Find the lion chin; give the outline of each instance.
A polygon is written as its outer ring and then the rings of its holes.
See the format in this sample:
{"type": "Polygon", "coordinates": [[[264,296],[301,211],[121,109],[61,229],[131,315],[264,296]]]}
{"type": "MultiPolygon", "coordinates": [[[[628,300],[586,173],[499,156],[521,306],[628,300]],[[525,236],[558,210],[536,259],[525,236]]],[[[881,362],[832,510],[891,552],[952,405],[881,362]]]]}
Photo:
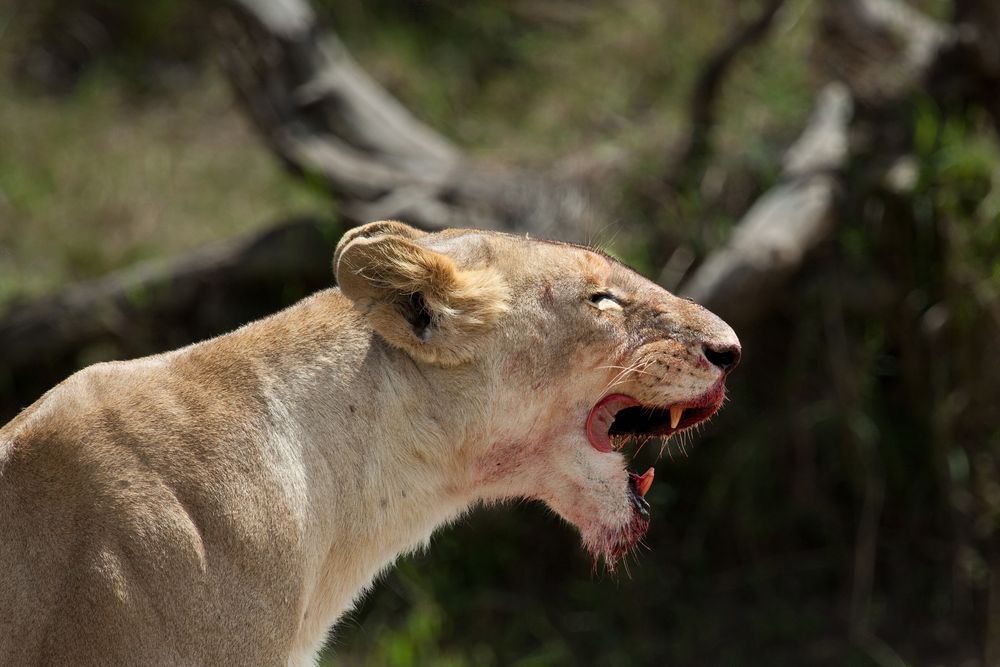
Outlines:
{"type": "Polygon", "coordinates": [[[626,523],[620,526],[598,528],[583,538],[583,545],[592,558],[595,571],[602,562],[609,573],[614,573],[621,560],[636,549],[641,542],[649,527],[649,519],[637,514],[626,523]]]}

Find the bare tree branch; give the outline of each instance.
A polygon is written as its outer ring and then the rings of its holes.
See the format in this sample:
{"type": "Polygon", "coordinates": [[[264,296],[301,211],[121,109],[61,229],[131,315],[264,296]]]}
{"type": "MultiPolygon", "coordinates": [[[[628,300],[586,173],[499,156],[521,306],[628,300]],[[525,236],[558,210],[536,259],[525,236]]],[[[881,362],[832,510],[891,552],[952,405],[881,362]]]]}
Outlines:
{"type": "Polygon", "coordinates": [[[838,187],[837,173],[848,157],[848,130],[852,109],[851,96],[843,85],[830,84],[820,93],[812,119],[799,139],[786,154],[783,180],[759,199],[740,222],[728,244],[710,256],[682,288],[683,294],[737,322],[747,322],[768,303],[767,296],[801,265],[808,253],[827,238],[833,226],[835,200],[838,187]]]}
{"type": "Polygon", "coordinates": [[[596,216],[593,205],[574,184],[537,173],[485,165],[472,160],[406,110],[356,64],[333,33],[320,31],[307,4],[301,0],[234,0],[219,22],[226,39],[224,62],[247,111],[271,147],[292,169],[323,179],[342,201],[342,212],[354,222],[388,218],[401,219],[426,228],[465,226],[512,231],[575,240],[584,239],[596,216]]]}
{"type": "MultiPolygon", "coordinates": [[[[944,61],[956,39],[956,31],[927,17],[897,0],[827,0],[813,59],[835,81],[823,88],[810,124],[786,155],[782,181],[759,198],[737,226],[728,244],[711,254],[682,287],[683,293],[738,323],[749,322],[771,302],[780,287],[833,232],[839,171],[849,159],[849,134],[854,103],[884,108],[900,103],[944,61]]],[[[889,133],[893,120],[879,116],[867,130],[868,137],[889,133]]],[[[871,148],[870,144],[854,148],[857,154],[871,148]]]]}
{"type": "Polygon", "coordinates": [[[704,158],[709,149],[710,134],[716,122],[718,100],[725,79],[739,55],[760,42],[767,36],[779,11],[784,6],[784,0],[768,0],[758,14],[749,21],[737,25],[722,43],[709,57],[695,82],[689,103],[688,115],[690,128],[685,142],[672,160],[672,165],[665,180],[668,188],[677,188],[680,180],[699,180],[703,166],[704,158]]]}

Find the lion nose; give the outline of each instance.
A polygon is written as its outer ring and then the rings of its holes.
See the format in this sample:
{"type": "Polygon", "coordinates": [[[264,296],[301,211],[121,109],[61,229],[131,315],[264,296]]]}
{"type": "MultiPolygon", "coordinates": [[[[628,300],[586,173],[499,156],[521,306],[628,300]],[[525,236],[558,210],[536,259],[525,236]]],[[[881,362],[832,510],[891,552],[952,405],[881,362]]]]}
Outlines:
{"type": "Polygon", "coordinates": [[[725,373],[731,371],[739,362],[741,354],[741,347],[737,344],[727,344],[723,345],[709,344],[703,345],[703,353],[706,359],[725,373]]]}

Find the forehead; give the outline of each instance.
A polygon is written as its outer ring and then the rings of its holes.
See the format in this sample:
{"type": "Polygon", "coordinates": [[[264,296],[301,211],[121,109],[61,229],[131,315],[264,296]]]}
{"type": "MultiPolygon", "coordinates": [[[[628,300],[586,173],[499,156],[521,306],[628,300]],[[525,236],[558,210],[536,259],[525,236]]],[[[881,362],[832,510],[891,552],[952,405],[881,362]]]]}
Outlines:
{"type": "Polygon", "coordinates": [[[433,250],[450,256],[463,268],[490,267],[515,270],[523,274],[552,274],[557,276],[575,272],[586,281],[601,285],[613,284],[637,288],[648,282],[628,266],[599,249],[565,242],[545,240],[493,231],[458,229],[449,229],[422,237],[420,243],[433,250]]]}

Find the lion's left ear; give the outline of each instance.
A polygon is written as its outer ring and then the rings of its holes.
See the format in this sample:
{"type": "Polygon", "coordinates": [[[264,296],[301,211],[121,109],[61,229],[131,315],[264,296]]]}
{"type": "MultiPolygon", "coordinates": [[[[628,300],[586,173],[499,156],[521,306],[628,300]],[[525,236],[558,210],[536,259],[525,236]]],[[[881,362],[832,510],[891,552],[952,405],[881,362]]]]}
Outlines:
{"type": "Polygon", "coordinates": [[[399,230],[388,228],[373,234],[356,234],[340,242],[335,253],[335,274],[341,290],[368,318],[375,331],[389,343],[406,351],[416,359],[430,363],[453,365],[472,360],[484,334],[507,308],[508,289],[500,275],[493,269],[460,270],[449,256],[421,247],[412,236],[399,234],[399,230]]]}

